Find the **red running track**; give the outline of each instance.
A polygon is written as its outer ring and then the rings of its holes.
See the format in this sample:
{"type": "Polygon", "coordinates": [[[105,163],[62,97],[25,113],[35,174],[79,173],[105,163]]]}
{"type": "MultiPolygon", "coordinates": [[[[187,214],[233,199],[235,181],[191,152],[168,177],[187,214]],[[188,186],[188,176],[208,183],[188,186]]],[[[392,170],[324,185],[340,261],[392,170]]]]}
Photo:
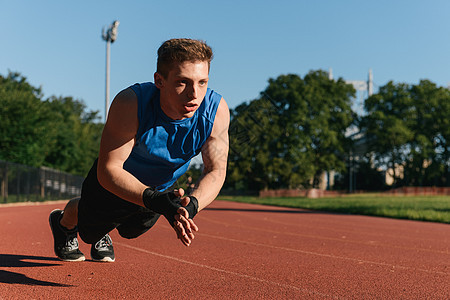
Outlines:
{"type": "MultiPolygon", "coordinates": [[[[76,262],[61,262],[54,257],[48,215],[53,208],[63,208],[64,202],[7,206],[0,206],[0,299],[242,299],[326,299],[335,298],[368,299],[450,299],[450,225],[362,216],[323,213],[294,209],[216,201],[208,208],[197,215],[196,220],[200,230],[190,248],[183,247],[165,220],[161,219],[150,231],[137,239],[127,240],[118,236],[117,231],[112,233],[116,255],[116,263],[76,262]]],[[[82,243],[81,250],[89,257],[89,246],[82,243]]]]}

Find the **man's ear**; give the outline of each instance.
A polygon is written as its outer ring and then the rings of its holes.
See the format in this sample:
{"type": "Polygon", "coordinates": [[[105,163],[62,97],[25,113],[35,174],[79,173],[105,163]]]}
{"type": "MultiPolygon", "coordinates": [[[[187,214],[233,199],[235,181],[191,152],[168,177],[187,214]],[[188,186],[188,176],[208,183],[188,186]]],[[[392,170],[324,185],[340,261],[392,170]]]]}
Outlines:
{"type": "Polygon", "coordinates": [[[154,82],[157,88],[161,89],[164,85],[164,79],[162,75],[157,72],[155,72],[154,75],[154,82]]]}

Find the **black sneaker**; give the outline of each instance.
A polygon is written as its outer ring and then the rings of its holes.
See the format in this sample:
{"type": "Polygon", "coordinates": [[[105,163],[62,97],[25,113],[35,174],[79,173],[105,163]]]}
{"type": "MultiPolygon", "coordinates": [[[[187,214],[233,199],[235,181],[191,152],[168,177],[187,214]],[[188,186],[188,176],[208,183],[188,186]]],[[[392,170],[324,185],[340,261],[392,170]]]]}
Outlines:
{"type": "Polygon", "coordinates": [[[77,228],[69,231],[64,228],[60,225],[60,220],[64,211],[58,209],[54,209],[50,214],[49,221],[53,236],[54,240],[54,252],[58,258],[64,261],[84,261],[85,257],[83,253],[79,250],[79,246],[77,236],[77,228]]]}
{"type": "Polygon", "coordinates": [[[114,250],[111,238],[107,233],[105,236],[96,243],[91,246],[91,257],[94,261],[109,262],[114,262],[115,260],[114,250]]]}

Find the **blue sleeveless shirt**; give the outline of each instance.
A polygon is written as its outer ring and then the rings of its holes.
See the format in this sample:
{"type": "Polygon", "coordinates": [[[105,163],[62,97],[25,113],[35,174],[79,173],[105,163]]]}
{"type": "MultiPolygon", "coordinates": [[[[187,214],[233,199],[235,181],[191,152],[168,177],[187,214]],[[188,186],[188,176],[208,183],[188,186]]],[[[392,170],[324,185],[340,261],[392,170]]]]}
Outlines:
{"type": "Polygon", "coordinates": [[[130,155],[124,164],[124,169],[131,173],[144,184],[162,191],[168,188],[182,175],[187,171],[191,159],[200,153],[202,147],[211,133],[218,106],[222,96],[208,88],[205,97],[200,106],[192,117],[181,120],[172,120],[161,110],[159,89],[152,83],[148,82],[131,86],[138,98],[138,115],[139,125],[135,144],[130,155]]]}

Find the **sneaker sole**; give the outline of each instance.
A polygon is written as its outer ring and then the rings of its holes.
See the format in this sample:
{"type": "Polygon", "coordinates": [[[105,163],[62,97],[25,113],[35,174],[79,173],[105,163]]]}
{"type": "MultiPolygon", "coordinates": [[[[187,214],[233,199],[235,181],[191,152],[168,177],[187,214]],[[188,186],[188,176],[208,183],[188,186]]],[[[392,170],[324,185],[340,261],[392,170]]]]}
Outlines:
{"type": "MultiPolygon", "coordinates": [[[[63,259],[59,257],[55,251],[54,250],[55,257],[56,255],[58,259],[62,261],[74,262],[85,261],[85,256],[80,257],[77,259],[63,259]]],[[[51,218],[52,213],[56,211],[63,211],[59,209],[55,209],[50,213],[49,222],[52,232],[53,237],[54,235],[54,231],[52,223],[51,218]]]]}
{"type": "Polygon", "coordinates": [[[105,257],[101,259],[96,259],[92,258],[93,261],[98,262],[115,262],[115,259],[113,259],[109,257],[105,257]]]}
{"type": "Polygon", "coordinates": [[[74,260],[68,259],[63,259],[59,257],[57,257],[59,260],[69,262],[76,262],[85,261],[85,257],[84,256],[74,260]]]}

